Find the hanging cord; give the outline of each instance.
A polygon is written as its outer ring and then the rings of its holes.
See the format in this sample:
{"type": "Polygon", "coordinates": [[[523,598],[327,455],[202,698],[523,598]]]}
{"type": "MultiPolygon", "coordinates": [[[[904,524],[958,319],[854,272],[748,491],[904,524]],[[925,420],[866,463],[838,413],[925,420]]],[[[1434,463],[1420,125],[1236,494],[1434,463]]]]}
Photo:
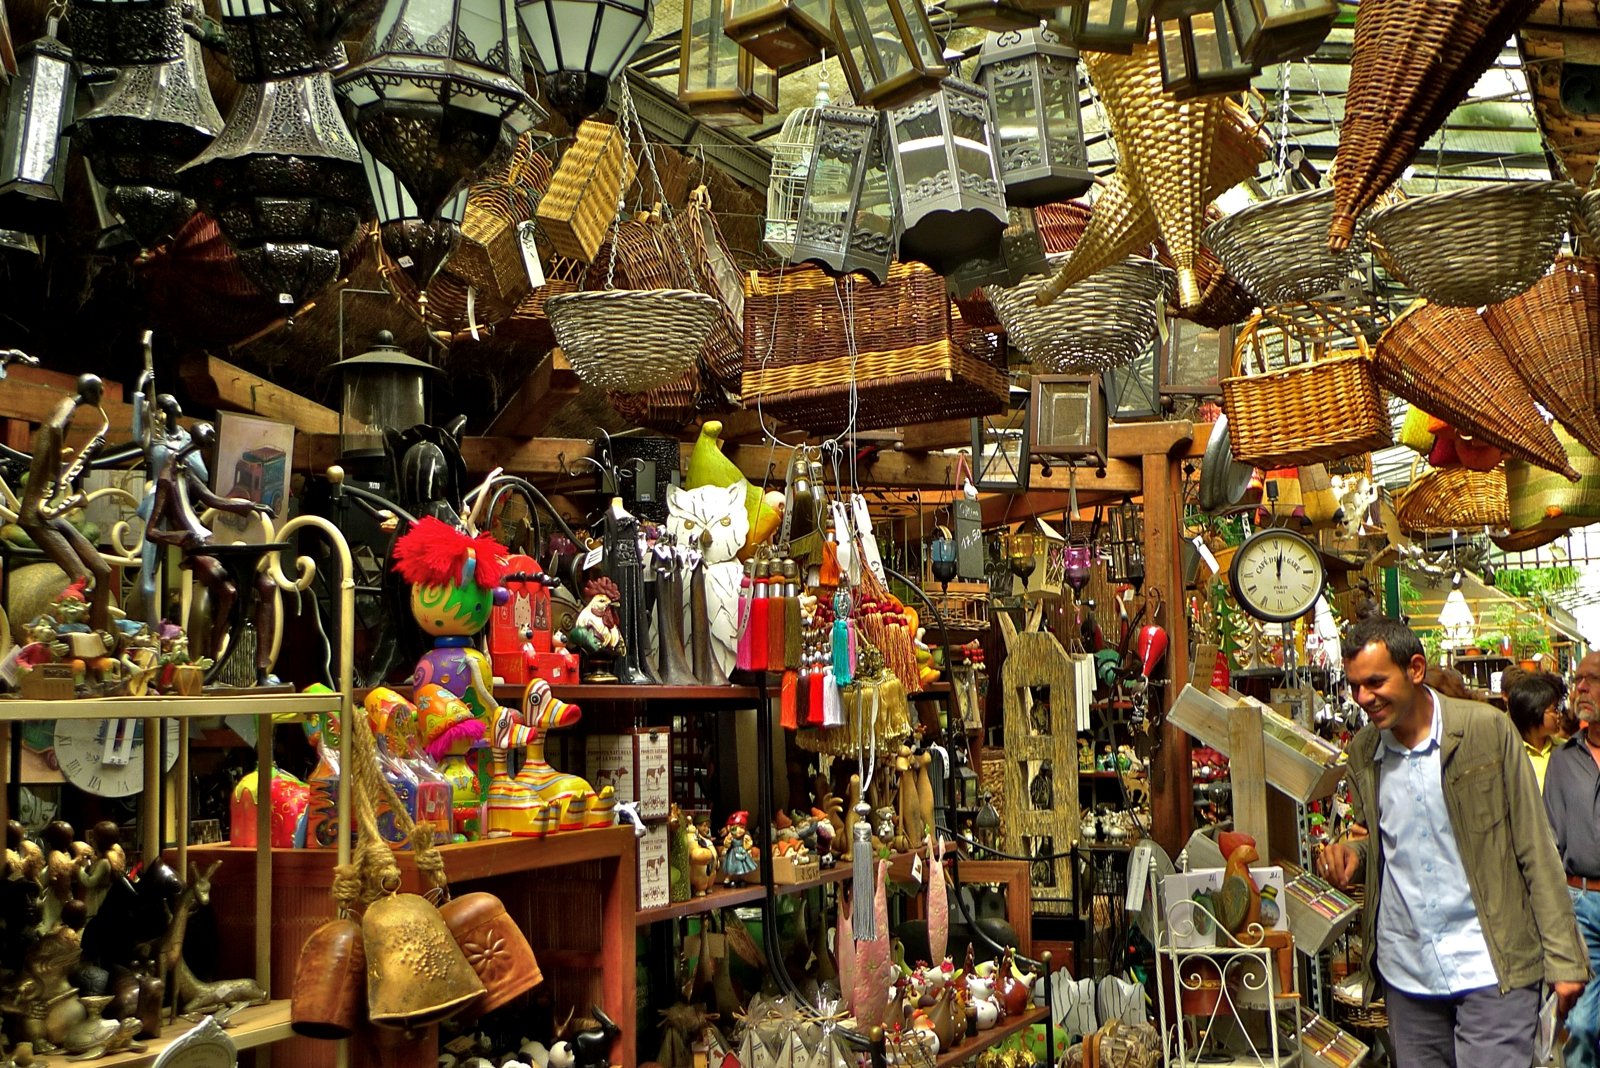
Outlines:
{"type": "Polygon", "coordinates": [[[654,160],[654,155],[648,135],[634,104],[627,78],[618,79],[620,90],[622,116],[625,124],[630,123],[637,131],[640,151],[645,167],[649,173],[657,201],[660,205],[664,222],[671,235],[672,241],[678,252],[685,270],[685,287],[699,291],[696,270],[678,232],[672,225],[673,211],[666,194],[654,160]]]}

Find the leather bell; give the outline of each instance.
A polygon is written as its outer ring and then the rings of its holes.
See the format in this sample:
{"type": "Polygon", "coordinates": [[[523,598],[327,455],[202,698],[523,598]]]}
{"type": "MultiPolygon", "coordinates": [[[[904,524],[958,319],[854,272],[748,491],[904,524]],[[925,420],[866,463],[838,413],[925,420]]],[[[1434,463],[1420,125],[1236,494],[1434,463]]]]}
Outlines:
{"type": "Polygon", "coordinates": [[[369,1020],[376,1025],[397,1028],[419,1028],[454,1016],[484,996],[486,989],[447,927],[438,909],[424,898],[414,894],[392,894],[369,905],[362,920],[362,933],[367,965],[367,1007],[369,1020]]]}
{"type": "Polygon", "coordinates": [[[473,1015],[487,1013],[504,1005],[542,982],[543,977],[532,949],[522,931],[507,912],[502,901],[492,894],[479,892],[452,899],[438,909],[446,926],[487,991],[486,997],[468,1010],[473,1015]]]}
{"type": "Polygon", "coordinates": [[[291,1029],[304,1037],[334,1040],[350,1037],[361,1021],[363,1008],[363,985],[366,980],[366,960],[361,927],[353,919],[343,918],[325,923],[313,932],[301,949],[296,971],[291,1003],[291,1029]]]}

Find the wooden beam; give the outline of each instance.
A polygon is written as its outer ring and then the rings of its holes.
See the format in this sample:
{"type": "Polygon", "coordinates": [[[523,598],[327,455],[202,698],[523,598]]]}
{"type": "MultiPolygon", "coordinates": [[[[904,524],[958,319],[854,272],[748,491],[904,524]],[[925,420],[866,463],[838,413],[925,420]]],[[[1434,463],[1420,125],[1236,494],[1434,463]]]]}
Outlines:
{"type": "MultiPolygon", "coordinates": [[[[11,364],[6,371],[6,381],[24,382],[53,388],[69,394],[76,394],[78,376],[71,374],[23,364],[11,364]]],[[[123,385],[116,381],[103,381],[103,397],[105,401],[121,403],[124,399],[123,385]]]]}
{"type": "MultiPolygon", "coordinates": [[[[984,498],[981,505],[984,526],[994,526],[1066,510],[1070,505],[1069,475],[1061,463],[1051,465],[1051,477],[1044,477],[1042,465],[1034,463],[1030,475],[1030,491],[1018,496],[998,494],[984,498]]],[[[1118,459],[1108,461],[1104,478],[1091,469],[1080,469],[1078,476],[1078,494],[1080,506],[1099,503],[1108,498],[1139,495],[1142,491],[1142,473],[1137,463],[1118,459]]]]}
{"type": "Polygon", "coordinates": [[[489,436],[527,437],[539,434],[566,403],[578,395],[580,383],[565,355],[559,348],[551,350],[505,403],[485,432],[489,436]]]}
{"type": "Polygon", "coordinates": [[[195,354],[185,358],[180,365],[180,375],[191,397],[197,402],[222,411],[236,411],[294,425],[299,433],[338,433],[340,417],[336,411],[214,356],[195,354]]]}
{"type": "MultiPolygon", "coordinates": [[[[37,370],[14,368],[4,381],[0,381],[0,418],[15,419],[37,424],[48,420],[55,407],[65,398],[74,395],[76,379],[70,379],[65,389],[41,383],[15,373],[19,370],[37,370]]],[[[130,404],[113,401],[108,389],[101,403],[109,421],[108,441],[112,446],[131,439],[133,410],[130,404]]],[[[85,419],[81,417],[75,421],[75,426],[88,425],[85,419]]]]}
{"type": "MultiPolygon", "coordinates": [[[[1146,565],[1146,590],[1159,589],[1165,604],[1157,623],[1165,627],[1169,638],[1166,662],[1157,672],[1166,680],[1160,691],[1161,708],[1168,709],[1190,674],[1187,621],[1182,599],[1184,589],[1180,540],[1183,534],[1182,499],[1178,458],[1156,453],[1143,457],[1144,546],[1146,565]]],[[[1192,782],[1190,772],[1190,742],[1187,733],[1163,721],[1161,743],[1151,763],[1152,836],[1174,857],[1187,841],[1193,822],[1192,782]]]]}
{"type": "Polygon", "coordinates": [[[1108,430],[1108,451],[1111,456],[1128,459],[1170,455],[1181,446],[1186,451],[1195,435],[1196,425],[1188,420],[1122,424],[1114,424],[1108,430]]]}
{"type": "Polygon", "coordinates": [[[972,438],[971,419],[946,420],[905,427],[902,437],[903,446],[908,451],[921,451],[965,447],[970,449],[972,438]]]}

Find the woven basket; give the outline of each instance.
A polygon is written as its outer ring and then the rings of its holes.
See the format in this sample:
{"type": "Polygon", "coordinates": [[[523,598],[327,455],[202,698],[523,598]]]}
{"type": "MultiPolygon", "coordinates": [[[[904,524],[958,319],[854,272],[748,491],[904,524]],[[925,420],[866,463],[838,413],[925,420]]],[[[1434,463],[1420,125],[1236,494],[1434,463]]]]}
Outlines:
{"type": "Polygon", "coordinates": [[[478,288],[479,293],[514,306],[530,288],[518,231],[519,224],[533,218],[537,201],[552,181],[552,168],[548,159],[534,150],[532,130],[522,135],[505,170],[474,183],[463,216],[461,241],[446,263],[447,269],[478,288]]]}
{"type": "Polygon", "coordinates": [[[1411,198],[1374,211],[1369,220],[1369,241],[1387,268],[1420,294],[1435,303],[1473,308],[1506,300],[1527,289],[1552,265],[1577,205],[1578,191],[1570,182],[1514,182],[1432,194],[1411,198]]]}
{"type": "MultiPolygon", "coordinates": [[[[1251,316],[1259,301],[1228,271],[1214,252],[1202,245],[1195,258],[1195,275],[1201,290],[1201,300],[1193,307],[1174,310],[1177,316],[1215,330],[1241,322],[1251,316]]],[[[1175,265],[1164,242],[1156,242],[1156,261],[1169,270],[1175,270],[1175,265]]]]}
{"type": "MultiPolygon", "coordinates": [[[[1007,342],[1038,369],[1061,373],[1082,371],[1101,372],[1133,363],[1156,334],[1163,311],[1163,298],[1169,293],[1174,274],[1151,259],[1131,257],[1070,288],[1055,301],[1041,307],[1035,298],[1045,279],[1034,275],[1015,287],[986,287],[985,292],[1006,330],[1007,342]]],[[[1059,266],[1068,256],[1050,255],[1052,266],[1059,266]]]]}
{"type": "Polygon", "coordinates": [[[496,329],[502,336],[539,349],[551,347],[555,343],[545,306],[549,298],[578,290],[585,266],[578,261],[554,256],[544,267],[546,279],[544,285],[527,293],[519,302],[510,316],[496,329]]]}
{"type": "Polygon", "coordinates": [[[1600,521],[1600,458],[1559,426],[1556,430],[1557,439],[1567,450],[1572,464],[1581,477],[1575,484],[1559,476],[1516,459],[1508,460],[1505,466],[1507,487],[1510,503],[1509,527],[1514,532],[1534,531],[1562,531],[1600,521]]]}
{"type": "Polygon", "coordinates": [[[673,219],[672,224],[680,238],[694,271],[695,287],[714,296],[724,311],[708,343],[703,365],[716,383],[727,389],[738,391],[743,364],[742,331],[744,294],[742,273],[736,265],[713,212],[708,190],[702,185],[694,191],[684,212],[673,219]]]}
{"type": "Polygon", "coordinates": [[[1364,338],[1357,332],[1352,339],[1356,348],[1331,352],[1320,338],[1306,346],[1258,315],[1244,325],[1235,344],[1234,375],[1222,380],[1223,403],[1235,460],[1264,469],[1324,463],[1388,446],[1392,441],[1389,416],[1373,373],[1373,363],[1364,338]],[[1247,354],[1259,373],[1247,373],[1247,354]],[[1277,361],[1269,354],[1275,350],[1281,355],[1277,361]]]}
{"type": "Polygon", "coordinates": [[[1363,1005],[1359,998],[1350,998],[1336,988],[1334,992],[1334,999],[1338,1007],[1338,1015],[1344,1025],[1359,1029],[1377,1031],[1386,1030],[1389,1022],[1386,1009],[1386,1003],[1381,999],[1376,999],[1369,1005],[1363,1005]]]}
{"type": "Polygon", "coordinates": [[[680,432],[700,412],[704,379],[697,365],[661,387],[641,393],[608,393],[608,400],[618,413],[635,425],[676,433],[680,432]]]}
{"type": "Polygon", "coordinates": [[[1506,468],[1502,465],[1488,472],[1473,471],[1463,467],[1450,467],[1430,471],[1411,484],[1396,500],[1396,514],[1403,532],[1427,532],[1482,527],[1505,529],[1510,521],[1506,468]]]}
{"type": "Polygon", "coordinates": [[[1567,256],[1558,259],[1553,270],[1516,297],[1489,307],[1483,312],[1485,322],[1536,401],[1555,416],[1591,453],[1600,450],[1600,359],[1600,260],[1567,256]]]}
{"type": "Polygon", "coordinates": [[[594,261],[615,219],[621,193],[632,179],[635,163],[627,151],[626,136],[620,128],[593,120],[585,120],[579,127],[574,142],[563,155],[536,212],[541,229],[557,253],[589,263],[594,261]]]}
{"type": "Polygon", "coordinates": [[[599,388],[621,392],[642,392],[667,385],[694,365],[722,307],[707,294],[681,289],[641,289],[633,290],[593,290],[550,297],[545,306],[556,339],[580,379],[599,388]]]}
{"type": "Polygon", "coordinates": [[[1592,189],[1583,194],[1580,200],[1580,207],[1582,219],[1588,231],[1591,249],[1600,249],[1600,189],[1592,189]]]}
{"type": "Polygon", "coordinates": [[[1387,328],[1377,344],[1374,365],[1380,385],[1463,432],[1534,463],[1576,479],[1564,450],[1536,408],[1523,383],[1480,315],[1473,310],[1417,302],[1387,328]]]}
{"type": "MultiPolygon", "coordinates": [[[[1094,202],[1092,215],[1083,233],[1072,249],[1074,256],[1042,292],[1043,299],[1050,299],[1099,270],[1140,251],[1161,237],[1161,230],[1145,192],[1143,181],[1132,174],[1126,161],[1107,180],[1094,202]]],[[[1232,102],[1224,102],[1224,120],[1219,124],[1211,153],[1210,170],[1204,175],[1202,197],[1207,203],[1252,175],[1271,150],[1269,142],[1262,136],[1260,123],[1232,102]]]]}
{"type": "Polygon", "coordinates": [[[1036,225],[1039,232],[1042,246],[1046,253],[1064,253],[1073,251],[1084,234],[1093,216],[1093,207],[1081,201],[1067,201],[1037,206],[1034,210],[1036,225]]]}
{"type": "Polygon", "coordinates": [[[1282,304],[1309,300],[1335,287],[1352,271],[1362,247],[1358,238],[1345,253],[1329,253],[1323,239],[1333,215],[1333,189],[1323,188],[1253,204],[1206,227],[1203,242],[1220,257],[1227,270],[1264,304],[1282,304]]]}

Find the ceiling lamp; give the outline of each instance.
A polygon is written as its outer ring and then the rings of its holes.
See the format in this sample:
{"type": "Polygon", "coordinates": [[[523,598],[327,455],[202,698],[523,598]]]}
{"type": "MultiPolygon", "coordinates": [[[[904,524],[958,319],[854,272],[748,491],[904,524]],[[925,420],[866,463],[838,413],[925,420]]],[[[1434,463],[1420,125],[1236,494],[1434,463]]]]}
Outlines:
{"type": "Polygon", "coordinates": [[[1072,199],[1088,191],[1095,180],[1087,165],[1087,148],[1081,124],[1077,52],[1063,43],[1059,35],[1043,27],[988,35],[979,54],[977,78],[987,93],[1007,203],[1016,206],[1032,206],[1072,199]]]}
{"type": "Polygon", "coordinates": [[[755,122],[777,111],[778,73],[771,65],[759,59],[724,32],[725,0],[684,0],[677,99],[690,114],[714,123],[755,122]]]}
{"type": "Polygon", "coordinates": [[[167,0],[76,0],[69,7],[68,20],[76,56],[83,63],[95,66],[110,67],[163,62],[182,53],[184,35],[179,5],[167,0]]]}
{"type": "Polygon", "coordinates": [[[1208,12],[1158,22],[1158,39],[1163,88],[1173,96],[1181,100],[1248,90],[1257,68],[1240,53],[1226,3],[1218,3],[1208,12]]]}
{"type": "Polygon", "coordinates": [[[934,91],[949,72],[943,61],[943,50],[920,0],[834,0],[832,21],[833,29],[840,50],[839,59],[854,98],[859,104],[886,109],[934,91]]]}
{"type": "Polygon", "coordinates": [[[419,207],[404,184],[393,171],[364,151],[362,160],[378,221],[380,243],[391,260],[416,286],[419,303],[426,303],[426,288],[459,243],[470,188],[465,186],[437,212],[429,212],[419,207]]]}
{"type": "Polygon", "coordinates": [[[77,75],[71,52],[57,37],[58,21],[51,17],[42,36],[18,50],[18,73],[7,89],[3,138],[0,148],[0,228],[36,234],[57,230],[66,217],[63,196],[68,156],[66,127],[72,116],[77,75]]]}
{"type": "Polygon", "coordinates": [[[1338,13],[1338,0],[1270,0],[1226,0],[1236,39],[1242,54],[1259,69],[1309,55],[1314,52],[1330,32],[1338,13]]]}
{"type": "Polygon", "coordinates": [[[1067,39],[1080,50],[1131,54],[1135,46],[1147,40],[1150,23],[1150,0],[1083,0],[1067,9],[1067,39]]]}
{"type": "Polygon", "coordinates": [[[823,107],[816,117],[815,139],[789,257],[791,263],[814,262],[837,274],[864,272],[880,283],[886,279],[895,254],[896,222],[884,136],[878,111],[870,108],[823,107]]]}
{"type": "Polygon", "coordinates": [[[825,52],[837,51],[830,21],[830,0],[724,0],[724,33],[757,59],[780,71],[808,64],[821,58],[825,52]]]}
{"type": "Polygon", "coordinates": [[[641,46],[650,31],[655,0],[518,0],[517,13],[545,76],[545,99],[573,125],[605,105],[610,85],[641,46]]]}

